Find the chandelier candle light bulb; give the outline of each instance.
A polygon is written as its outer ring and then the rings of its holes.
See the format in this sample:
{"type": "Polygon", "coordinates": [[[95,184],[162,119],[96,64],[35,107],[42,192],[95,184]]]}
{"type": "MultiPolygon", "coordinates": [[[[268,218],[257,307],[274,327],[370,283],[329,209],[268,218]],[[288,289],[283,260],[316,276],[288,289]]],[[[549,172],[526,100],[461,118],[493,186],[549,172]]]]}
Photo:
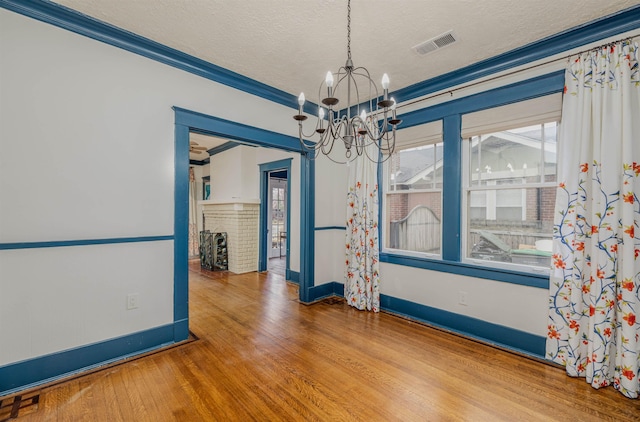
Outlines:
{"type": "Polygon", "coordinates": [[[386,100],[388,99],[388,89],[390,81],[388,76],[385,72],[382,77],[381,84],[383,88],[383,99],[386,100]]]}
{"type": "Polygon", "coordinates": [[[359,115],[361,122],[359,126],[360,128],[357,132],[361,135],[365,135],[367,134],[367,130],[366,125],[367,127],[366,121],[367,117],[366,112],[365,110],[362,110],[360,116],[359,115]]]}
{"type": "Polygon", "coordinates": [[[390,99],[392,102],[391,108],[392,114],[392,120],[390,121],[395,121],[396,119],[396,103],[394,98],[392,96],[390,99]]]}
{"type": "Polygon", "coordinates": [[[325,115],[324,109],[321,107],[319,107],[318,109],[319,127],[315,131],[321,134],[326,130],[323,128],[323,124],[325,115]]]}

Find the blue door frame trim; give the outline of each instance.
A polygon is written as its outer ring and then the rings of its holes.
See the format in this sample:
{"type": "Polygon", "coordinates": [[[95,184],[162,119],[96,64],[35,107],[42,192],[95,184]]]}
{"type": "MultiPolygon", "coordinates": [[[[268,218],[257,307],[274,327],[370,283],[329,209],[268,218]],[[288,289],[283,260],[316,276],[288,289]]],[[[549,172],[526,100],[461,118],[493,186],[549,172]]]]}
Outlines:
{"type": "MultiPolygon", "coordinates": [[[[259,245],[259,260],[258,271],[266,271],[268,266],[269,237],[267,236],[268,224],[268,207],[270,204],[268,200],[269,194],[269,174],[271,171],[287,169],[287,192],[286,205],[287,209],[286,226],[288,232],[290,225],[290,214],[291,204],[290,200],[291,184],[291,166],[292,158],[291,158],[260,164],[260,204],[259,245]]],[[[290,274],[290,236],[287,236],[285,250],[286,254],[285,259],[286,263],[285,268],[285,275],[290,274]]]]}
{"type": "Polygon", "coordinates": [[[182,125],[192,128],[201,128],[193,131],[203,134],[212,135],[235,140],[245,143],[265,147],[281,149],[287,151],[300,153],[302,152],[299,139],[291,136],[224,119],[185,109],[178,107],[173,107],[175,114],[175,124],[182,125]],[[202,126],[210,128],[211,129],[203,129],[202,126]]]}
{"type": "Polygon", "coordinates": [[[188,339],[188,257],[189,193],[189,148],[190,142],[189,127],[175,124],[175,175],[174,210],[174,232],[175,236],[174,251],[174,322],[176,327],[175,342],[188,339]]]}
{"type": "MultiPolygon", "coordinates": [[[[314,208],[315,164],[302,149],[298,138],[278,133],[177,107],[173,107],[175,113],[176,139],[179,133],[189,133],[189,131],[213,135],[238,141],[245,144],[279,149],[300,154],[301,188],[300,221],[300,282],[299,294],[301,302],[308,302],[309,290],[313,285],[314,281],[313,266],[313,247],[307,246],[314,243],[314,208]]],[[[175,286],[176,290],[185,290],[185,295],[189,285],[185,282],[183,286],[181,283],[175,286]]],[[[184,181],[179,184],[184,184],[188,187],[188,167],[187,172],[183,175],[184,181]]],[[[186,147],[185,152],[188,156],[188,135],[186,141],[180,142],[186,147]]],[[[186,257],[187,250],[186,245],[183,253],[186,257]]],[[[185,225],[183,236],[187,236],[185,225]]],[[[186,207],[182,212],[189,213],[186,207]]],[[[188,204],[185,199],[184,206],[188,204]]]]}
{"type": "Polygon", "coordinates": [[[301,220],[305,216],[307,220],[305,224],[301,224],[300,245],[301,247],[300,260],[299,289],[300,301],[304,303],[310,303],[313,299],[311,293],[311,289],[314,285],[315,259],[315,233],[314,229],[315,213],[315,197],[312,187],[315,187],[315,150],[307,153],[302,153],[301,168],[301,201],[300,208],[301,220]]]}

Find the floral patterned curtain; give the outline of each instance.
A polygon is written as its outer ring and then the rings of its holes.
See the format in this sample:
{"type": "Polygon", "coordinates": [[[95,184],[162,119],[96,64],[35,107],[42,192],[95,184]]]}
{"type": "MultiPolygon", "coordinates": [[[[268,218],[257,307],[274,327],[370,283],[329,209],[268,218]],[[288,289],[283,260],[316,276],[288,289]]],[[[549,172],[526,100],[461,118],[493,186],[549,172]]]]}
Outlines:
{"type": "Polygon", "coordinates": [[[199,240],[197,230],[197,213],[196,196],[197,194],[195,176],[193,167],[190,167],[189,172],[189,227],[188,250],[189,257],[195,257],[199,256],[199,240]]]}
{"type": "MultiPolygon", "coordinates": [[[[358,157],[349,166],[349,189],[347,195],[346,250],[345,298],[348,304],[360,310],[379,312],[380,305],[379,284],[379,269],[378,190],[377,163],[372,162],[364,155],[358,157]]],[[[370,153],[372,157],[377,157],[377,150],[370,153]]]]}
{"type": "Polygon", "coordinates": [[[640,201],[640,77],[638,71],[637,44],[626,41],[608,45],[572,58],[566,71],[558,160],[559,185],[557,190],[552,268],[550,283],[550,314],[546,352],[549,359],[565,366],[569,376],[582,377],[595,388],[612,385],[627,397],[637,398],[639,391],[640,322],[637,318],[640,313],[640,201]]]}

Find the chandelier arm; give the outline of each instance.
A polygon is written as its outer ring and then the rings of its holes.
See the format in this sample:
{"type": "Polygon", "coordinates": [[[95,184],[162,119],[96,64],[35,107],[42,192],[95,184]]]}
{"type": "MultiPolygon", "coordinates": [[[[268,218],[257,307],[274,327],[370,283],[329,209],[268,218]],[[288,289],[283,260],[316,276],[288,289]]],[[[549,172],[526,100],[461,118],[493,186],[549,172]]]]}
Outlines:
{"type": "MultiPolygon", "coordinates": [[[[305,134],[303,130],[303,126],[302,123],[299,123],[299,136],[302,141],[303,138],[307,138],[307,139],[311,138],[315,135],[315,131],[309,134],[305,134]]],[[[316,129],[318,126],[318,122],[316,125],[316,129]]]]}

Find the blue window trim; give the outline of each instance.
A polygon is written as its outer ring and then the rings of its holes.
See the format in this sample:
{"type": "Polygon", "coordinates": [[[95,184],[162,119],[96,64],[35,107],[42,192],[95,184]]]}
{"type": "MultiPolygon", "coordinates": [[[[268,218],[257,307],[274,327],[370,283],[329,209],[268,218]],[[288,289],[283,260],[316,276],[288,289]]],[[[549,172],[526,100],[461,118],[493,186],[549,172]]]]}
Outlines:
{"type": "Polygon", "coordinates": [[[344,226],[320,226],[313,229],[316,231],[337,230],[346,230],[346,227],[344,226]]]}
{"type": "Polygon", "coordinates": [[[457,261],[451,261],[416,257],[394,253],[385,252],[380,254],[380,262],[448,273],[461,275],[504,282],[520,285],[547,289],[549,286],[549,276],[533,274],[511,270],[470,264],[457,261]]]}
{"type": "MultiPolygon", "coordinates": [[[[291,168],[292,158],[288,158],[267,163],[260,164],[260,194],[261,204],[260,208],[259,251],[259,262],[258,271],[266,271],[268,259],[269,243],[269,239],[267,235],[268,223],[267,222],[269,201],[268,202],[269,172],[276,170],[286,169],[287,173],[287,206],[286,226],[288,231],[290,226],[291,192],[291,168]]],[[[286,236],[285,274],[290,274],[290,236],[286,236]]]]}
{"type": "MultiPolygon", "coordinates": [[[[382,251],[380,258],[381,262],[451,273],[479,278],[487,279],[540,288],[548,288],[549,282],[548,276],[471,264],[462,262],[461,228],[462,178],[462,148],[461,127],[462,115],[473,112],[561,92],[564,86],[564,70],[551,73],[430,107],[403,114],[403,128],[422,124],[437,120],[443,120],[443,152],[444,166],[442,232],[443,236],[442,249],[442,260],[409,256],[395,252],[391,253],[382,251]]],[[[385,224],[382,214],[379,223],[381,227],[385,224]]],[[[381,183],[382,191],[385,185],[381,183]]]]}
{"type": "MultiPolygon", "coordinates": [[[[309,302],[309,291],[314,285],[313,261],[314,227],[314,218],[315,201],[313,191],[315,184],[315,163],[301,147],[299,139],[291,136],[278,133],[177,107],[173,107],[175,116],[176,138],[176,149],[180,144],[185,156],[180,156],[176,153],[176,174],[176,187],[180,186],[188,192],[188,135],[190,131],[236,140],[241,143],[270,148],[275,148],[300,154],[301,188],[300,221],[300,254],[299,297],[302,302],[309,302]]],[[[176,279],[174,287],[180,303],[176,303],[176,309],[182,312],[186,312],[187,305],[188,275],[186,266],[187,244],[184,242],[184,249],[176,259],[181,259],[184,263],[184,268],[180,265],[180,273],[176,270],[176,279]]],[[[183,214],[188,223],[188,204],[186,196],[183,202],[176,202],[176,219],[183,214]]],[[[188,225],[183,221],[180,226],[176,228],[176,237],[180,236],[182,240],[181,244],[188,239],[188,225]]]]}

